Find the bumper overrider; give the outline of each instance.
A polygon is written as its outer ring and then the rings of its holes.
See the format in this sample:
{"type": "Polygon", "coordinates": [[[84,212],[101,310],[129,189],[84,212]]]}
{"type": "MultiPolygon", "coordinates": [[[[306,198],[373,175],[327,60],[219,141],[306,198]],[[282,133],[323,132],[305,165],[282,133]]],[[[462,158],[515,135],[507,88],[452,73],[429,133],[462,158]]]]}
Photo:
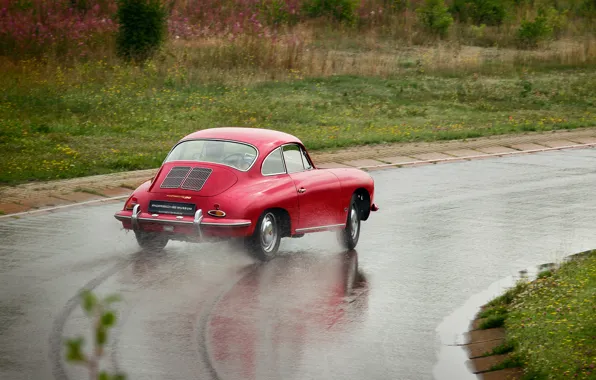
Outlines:
{"type": "MultiPolygon", "coordinates": [[[[251,220],[233,219],[222,220],[218,218],[205,218],[202,209],[198,209],[193,216],[183,216],[168,214],[158,214],[142,213],[139,204],[136,204],[131,211],[122,210],[114,215],[115,218],[123,223],[125,228],[129,225],[130,229],[135,231],[148,230],[155,230],[155,226],[161,225],[164,232],[176,232],[196,235],[202,239],[205,228],[210,231],[217,230],[226,234],[233,234],[239,230],[248,229],[251,225],[251,220]]],[[[214,235],[220,235],[216,231],[214,235]]]]}

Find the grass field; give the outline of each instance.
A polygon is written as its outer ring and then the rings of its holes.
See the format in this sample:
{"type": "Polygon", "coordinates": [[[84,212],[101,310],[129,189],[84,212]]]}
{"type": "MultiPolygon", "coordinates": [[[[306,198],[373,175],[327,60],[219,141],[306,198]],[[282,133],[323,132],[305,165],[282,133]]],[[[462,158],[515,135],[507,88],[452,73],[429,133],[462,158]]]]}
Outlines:
{"type": "Polygon", "coordinates": [[[563,264],[558,270],[542,272],[538,279],[530,283],[521,282],[503,295],[493,300],[482,314],[490,319],[504,321],[506,332],[506,344],[498,348],[495,353],[509,353],[510,357],[499,367],[524,367],[524,380],[559,379],[596,379],[596,251],[591,251],[576,259],[563,264]]]}
{"type": "Polygon", "coordinates": [[[542,69],[523,73],[515,72],[448,71],[428,73],[404,62],[398,74],[381,76],[345,75],[300,78],[300,73],[293,73],[293,77],[270,81],[254,81],[245,85],[185,83],[183,70],[164,75],[150,70],[140,71],[129,68],[97,64],[64,69],[51,76],[34,65],[23,70],[27,75],[12,75],[0,98],[0,145],[4,154],[0,156],[0,183],[13,184],[29,180],[46,180],[153,167],[159,165],[174,142],[186,134],[199,129],[228,125],[271,128],[296,134],[311,149],[319,149],[373,143],[464,138],[515,132],[596,126],[596,71],[590,68],[542,69]]]}

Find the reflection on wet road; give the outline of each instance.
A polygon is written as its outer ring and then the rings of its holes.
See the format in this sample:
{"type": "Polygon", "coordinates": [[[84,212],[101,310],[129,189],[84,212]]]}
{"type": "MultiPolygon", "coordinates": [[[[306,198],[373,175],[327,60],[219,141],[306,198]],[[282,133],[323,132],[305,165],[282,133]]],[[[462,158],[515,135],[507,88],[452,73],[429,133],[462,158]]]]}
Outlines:
{"type": "Polygon", "coordinates": [[[73,298],[82,287],[94,288],[100,295],[118,291],[126,300],[119,306],[120,320],[111,337],[105,365],[121,369],[134,379],[431,379],[441,344],[436,329],[444,318],[490,284],[517,271],[596,246],[593,188],[596,184],[596,150],[578,150],[373,172],[377,187],[377,200],[382,209],[362,225],[361,239],[356,251],[342,252],[329,232],[282,241],[281,257],[261,266],[231,244],[203,244],[170,243],[161,254],[140,253],[132,235],[121,230],[112,216],[120,203],[0,220],[0,370],[1,379],[83,378],[85,372],[60,361],[61,338],[89,331],[88,322],[73,298]]]}

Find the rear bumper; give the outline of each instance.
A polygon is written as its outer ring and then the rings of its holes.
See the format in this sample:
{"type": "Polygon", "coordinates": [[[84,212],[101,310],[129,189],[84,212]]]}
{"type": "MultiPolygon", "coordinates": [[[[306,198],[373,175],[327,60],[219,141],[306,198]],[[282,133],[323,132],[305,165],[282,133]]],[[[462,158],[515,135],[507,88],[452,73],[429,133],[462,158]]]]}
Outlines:
{"type": "Polygon", "coordinates": [[[252,224],[250,220],[238,219],[228,219],[224,220],[217,218],[205,218],[201,209],[198,209],[193,216],[181,216],[166,214],[151,214],[141,212],[139,205],[135,205],[132,211],[123,210],[115,214],[114,217],[123,223],[124,228],[136,231],[150,231],[188,235],[195,235],[200,238],[206,236],[242,236],[246,234],[250,228],[252,224]]]}

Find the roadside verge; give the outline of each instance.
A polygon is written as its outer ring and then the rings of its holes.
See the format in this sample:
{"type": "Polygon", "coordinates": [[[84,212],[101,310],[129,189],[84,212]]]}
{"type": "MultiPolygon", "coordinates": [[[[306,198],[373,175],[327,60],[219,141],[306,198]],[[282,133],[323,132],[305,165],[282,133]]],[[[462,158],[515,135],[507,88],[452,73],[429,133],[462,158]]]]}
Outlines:
{"type": "Polygon", "coordinates": [[[596,249],[569,256],[562,264],[549,263],[540,267],[538,275],[532,281],[522,278],[512,287],[483,306],[472,323],[464,347],[469,358],[468,364],[471,371],[481,379],[488,380],[517,379],[596,379],[596,290],[596,249]]]}
{"type": "MultiPolygon", "coordinates": [[[[553,150],[596,147],[596,128],[580,129],[497,136],[472,139],[431,142],[369,145],[338,150],[317,151],[310,153],[316,166],[322,168],[345,167],[354,167],[369,171],[395,167],[402,167],[453,162],[477,159],[541,152],[553,150]]],[[[45,182],[36,182],[13,186],[0,186],[0,218],[21,215],[25,213],[54,210],[60,208],[125,198],[139,185],[154,175],[158,168],[45,182]]]]}

